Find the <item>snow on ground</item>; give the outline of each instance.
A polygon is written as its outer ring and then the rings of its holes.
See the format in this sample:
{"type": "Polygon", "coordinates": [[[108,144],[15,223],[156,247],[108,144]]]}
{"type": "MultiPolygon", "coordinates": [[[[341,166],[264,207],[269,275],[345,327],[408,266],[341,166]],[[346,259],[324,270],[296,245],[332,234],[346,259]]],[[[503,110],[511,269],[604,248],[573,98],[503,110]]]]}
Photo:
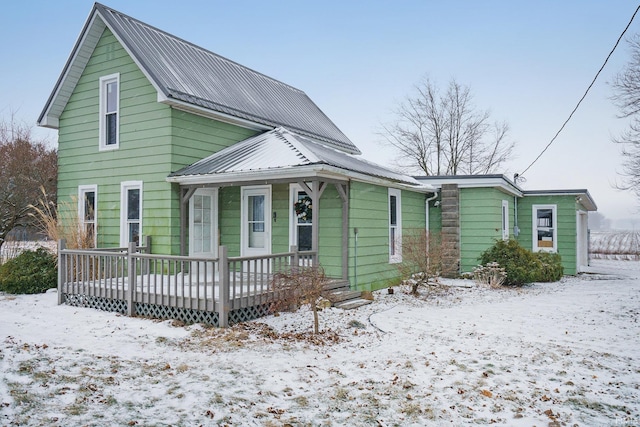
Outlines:
{"type": "Polygon", "coordinates": [[[312,336],[311,312],[304,309],[222,329],[135,318],[88,309],[57,305],[56,291],[34,296],[0,295],[0,425],[54,426],[151,425],[195,426],[202,425],[271,426],[460,426],[489,424],[507,426],[640,426],[640,262],[597,261],[588,274],[551,284],[536,284],[519,289],[484,289],[468,281],[448,281],[415,299],[398,288],[393,295],[378,290],[373,304],[350,311],[331,308],[320,313],[322,335],[312,336]]]}

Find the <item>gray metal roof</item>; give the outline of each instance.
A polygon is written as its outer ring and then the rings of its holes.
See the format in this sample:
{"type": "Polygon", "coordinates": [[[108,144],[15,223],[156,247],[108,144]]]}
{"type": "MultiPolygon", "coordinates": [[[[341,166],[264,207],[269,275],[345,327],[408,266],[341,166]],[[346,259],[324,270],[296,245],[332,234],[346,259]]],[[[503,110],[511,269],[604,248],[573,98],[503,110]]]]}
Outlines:
{"type": "Polygon", "coordinates": [[[378,165],[355,157],[314,142],[303,136],[282,127],[249,138],[186,167],[170,174],[172,181],[181,182],[180,178],[196,176],[213,176],[242,172],[249,172],[287,170],[292,168],[313,165],[326,165],[343,170],[346,176],[350,172],[355,172],[393,182],[414,186],[430,187],[423,185],[410,176],[400,174],[378,165]]]}
{"type": "Polygon", "coordinates": [[[38,122],[42,125],[55,127],[59,116],[80,73],[86,64],[86,51],[92,51],[91,44],[95,47],[96,36],[106,26],[111,30],[168,103],[175,101],[203,109],[214,114],[218,113],[268,127],[284,126],[306,136],[327,144],[339,150],[358,155],[359,150],[315,104],[304,92],[227,59],[103,5],[96,3],[56,86],[38,122]]]}

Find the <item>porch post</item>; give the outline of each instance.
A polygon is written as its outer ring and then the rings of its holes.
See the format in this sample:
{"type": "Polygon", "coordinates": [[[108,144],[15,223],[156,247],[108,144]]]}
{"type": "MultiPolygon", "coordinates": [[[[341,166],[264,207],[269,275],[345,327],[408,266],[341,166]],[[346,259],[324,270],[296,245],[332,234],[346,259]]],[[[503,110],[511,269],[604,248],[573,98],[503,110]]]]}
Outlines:
{"type": "Polygon", "coordinates": [[[127,316],[135,316],[134,300],[135,290],[137,288],[136,277],[136,268],[134,259],[133,255],[135,254],[136,250],[136,242],[130,242],[128,246],[127,258],[128,274],[128,286],[126,294],[127,308],[127,316]]]}
{"type": "Polygon", "coordinates": [[[64,302],[63,291],[65,284],[67,270],[66,261],[66,256],[61,253],[66,247],[66,242],[63,238],[58,241],[58,305],[60,305],[64,302]]]}
{"type": "Polygon", "coordinates": [[[320,199],[322,194],[326,187],[326,182],[322,182],[317,180],[312,181],[310,187],[306,182],[302,181],[298,183],[307,193],[312,200],[312,211],[313,215],[312,224],[312,250],[316,252],[317,259],[319,259],[319,221],[320,217],[319,213],[320,209],[320,199]]]}
{"type": "Polygon", "coordinates": [[[218,323],[219,327],[225,328],[229,326],[229,321],[230,303],[229,299],[230,291],[229,269],[227,247],[225,246],[219,246],[218,251],[219,273],[218,311],[219,318],[218,323]]]}

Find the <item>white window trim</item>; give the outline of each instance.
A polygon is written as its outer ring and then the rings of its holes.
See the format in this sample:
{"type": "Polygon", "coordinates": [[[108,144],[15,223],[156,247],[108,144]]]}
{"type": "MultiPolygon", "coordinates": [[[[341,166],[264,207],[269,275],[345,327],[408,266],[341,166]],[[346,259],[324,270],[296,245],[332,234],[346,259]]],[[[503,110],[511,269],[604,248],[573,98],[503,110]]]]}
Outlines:
{"type": "MultiPolygon", "coordinates": [[[[294,204],[298,201],[297,197],[299,192],[303,192],[308,193],[307,190],[298,184],[292,183],[294,184],[290,184],[290,195],[289,199],[290,203],[289,224],[289,246],[297,246],[298,242],[298,226],[297,219],[294,208],[294,204]]],[[[312,226],[313,222],[313,216],[312,221],[308,226],[312,226]]]]}
{"type": "MultiPolygon", "coordinates": [[[[194,214],[193,209],[193,205],[194,201],[193,196],[198,195],[206,195],[211,196],[212,204],[211,220],[212,234],[212,251],[204,256],[218,257],[218,251],[218,188],[201,188],[196,190],[189,200],[189,255],[194,256],[193,248],[195,247],[194,240],[195,235],[193,217],[194,214]]],[[[198,257],[202,255],[202,253],[197,253],[198,257]]]]}
{"type": "Polygon", "coordinates": [[[508,200],[502,200],[501,217],[502,215],[502,240],[509,240],[510,236],[510,226],[509,219],[510,215],[509,208],[509,204],[508,200]]]}
{"type": "Polygon", "coordinates": [[[272,226],[272,185],[263,185],[259,186],[241,186],[241,256],[251,256],[256,255],[271,254],[272,248],[271,238],[272,226]],[[246,218],[247,214],[247,207],[245,203],[245,197],[247,197],[256,190],[259,192],[266,192],[265,203],[265,249],[256,251],[248,247],[247,237],[248,231],[248,226],[246,218]]]}
{"type": "Polygon", "coordinates": [[[532,205],[532,248],[533,252],[545,251],[546,252],[557,252],[558,236],[558,228],[557,205],[553,204],[532,205]],[[553,234],[552,247],[538,247],[538,228],[548,228],[552,230],[553,234]],[[541,209],[552,209],[552,218],[553,222],[551,227],[539,227],[537,219],[537,211],[541,209]]]}
{"type": "Polygon", "coordinates": [[[388,195],[387,200],[388,204],[387,211],[389,232],[388,230],[389,246],[388,245],[389,252],[389,263],[398,263],[402,262],[402,213],[401,190],[393,188],[388,188],[388,195]],[[390,201],[392,195],[396,197],[396,222],[397,220],[395,236],[396,234],[396,242],[392,241],[391,234],[391,205],[390,201]],[[395,254],[392,255],[392,247],[395,243],[395,254]]]}
{"type": "Polygon", "coordinates": [[[94,247],[97,247],[97,239],[98,217],[98,187],[95,183],[90,185],[80,185],[78,188],[78,221],[80,226],[84,228],[86,224],[85,221],[85,208],[84,197],[85,193],[90,192],[94,192],[94,202],[95,206],[94,215],[94,247]]]}
{"type": "Polygon", "coordinates": [[[99,151],[114,150],[119,148],[119,143],[120,103],[120,73],[115,73],[107,76],[100,77],[99,82],[99,151]],[[115,82],[117,83],[118,92],[116,98],[116,143],[112,145],[107,145],[106,140],[106,87],[108,83],[115,82]]]}
{"type": "Polygon", "coordinates": [[[140,198],[139,202],[140,208],[140,213],[139,226],[140,236],[139,245],[143,243],[142,237],[143,233],[143,181],[126,181],[121,183],[120,220],[120,243],[121,247],[127,247],[129,243],[128,240],[127,213],[128,204],[127,191],[131,189],[140,189],[140,198]]]}

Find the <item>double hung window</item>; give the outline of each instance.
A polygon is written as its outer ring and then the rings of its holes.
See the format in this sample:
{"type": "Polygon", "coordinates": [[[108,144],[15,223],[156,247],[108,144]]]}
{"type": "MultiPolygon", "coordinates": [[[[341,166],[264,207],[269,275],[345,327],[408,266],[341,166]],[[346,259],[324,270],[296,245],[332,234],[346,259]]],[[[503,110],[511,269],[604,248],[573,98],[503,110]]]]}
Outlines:
{"type": "Polygon", "coordinates": [[[114,74],[100,78],[100,115],[99,138],[100,150],[118,149],[119,143],[119,74],[114,74]]]}
{"type": "Polygon", "coordinates": [[[129,242],[134,242],[138,245],[141,243],[140,238],[142,231],[142,181],[130,181],[121,183],[121,246],[127,246],[129,242]]]}
{"type": "Polygon", "coordinates": [[[557,252],[557,210],[556,205],[533,205],[533,251],[536,252],[540,251],[557,252]]]}
{"type": "Polygon", "coordinates": [[[97,245],[97,185],[83,185],[79,187],[78,194],[78,217],[81,230],[80,238],[86,243],[90,244],[95,248],[97,245]]]}
{"type": "Polygon", "coordinates": [[[389,188],[388,191],[389,226],[389,263],[397,263],[402,262],[402,229],[401,206],[401,190],[389,188]]]}

